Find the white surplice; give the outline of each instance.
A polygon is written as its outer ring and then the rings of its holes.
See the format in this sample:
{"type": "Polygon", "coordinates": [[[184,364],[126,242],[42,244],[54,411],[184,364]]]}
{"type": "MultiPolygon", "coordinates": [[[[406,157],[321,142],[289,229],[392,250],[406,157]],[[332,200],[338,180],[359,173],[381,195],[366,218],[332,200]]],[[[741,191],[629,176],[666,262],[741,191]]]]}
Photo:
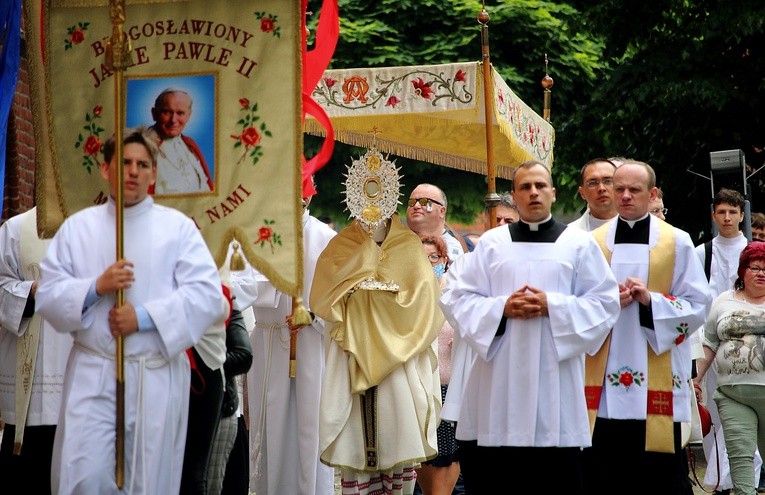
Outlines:
{"type": "MultiPolygon", "coordinates": [[[[26,278],[22,269],[22,223],[36,221],[36,208],[13,217],[4,223],[0,229],[0,330],[0,415],[6,423],[17,424],[15,411],[17,346],[19,339],[27,330],[31,318],[22,317],[34,280],[26,278]]],[[[71,336],[59,333],[46,321],[42,320],[26,426],[57,425],[60,407],[65,367],[72,344],[71,336]]],[[[50,241],[37,239],[38,243],[46,244],[50,241]]],[[[40,265],[40,259],[27,261],[40,265]]]]}
{"type": "Polygon", "coordinates": [[[198,342],[205,330],[224,321],[227,308],[222,295],[220,278],[211,254],[193,221],[178,211],[158,205],[149,197],[124,211],[124,257],[134,263],[135,282],[125,293],[126,302],[146,308],[157,329],[133,334],[124,339],[125,387],[125,487],[120,492],[115,485],[115,340],[109,331],[108,312],[116,303],[113,295],[100,298],[83,312],[83,306],[89,289],[115,258],[115,208],[113,200],[104,205],[88,208],[67,219],[56,234],[41,265],[42,275],[37,294],[37,309],[58,331],[71,333],[75,342],[67,365],[63,404],[55,441],[52,468],[53,494],[162,494],[177,493],[180,485],[187,422],[190,372],[185,350],[198,342]]]}
{"type": "Polygon", "coordinates": [[[591,445],[584,389],[584,353],[593,353],[599,348],[618,315],[619,302],[617,285],[603,255],[590,235],[570,226],[553,242],[513,242],[508,228],[493,229],[484,233],[474,252],[464,258],[454,285],[442,296],[441,305],[447,318],[476,353],[463,394],[456,435],[460,440],[477,440],[479,446],[570,447],[591,445]],[[505,334],[497,336],[506,300],[511,294],[527,284],[546,292],[550,316],[527,319],[506,319],[505,334]]]}
{"type": "MultiPolygon", "coordinates": [[[[613,419],[628,419],[645,420],[647,416],[648,370],[647,344],[658,354],[671,352],[671,364],[674,381],[673,390],[673,414],[675,422],[691,422],[691,351],[690,334],[703,324],[707,308],[712,299],[703,270],[688,233],[673,227],[675,240],[674,271],[668,296],[650,291],[653,329],[640,326],[638,301],[622,309],[612,334],[598,417],[613,419]],[[627,381],[621,378],[625,373],[631,375],[627,381]]],[[[623,283],[630,276],[647,282],[649,267],[649,252],[659,241],[659,219],[649,214],[650,228],[648,244],[628,243],[613,245],[618,219],[607,225],[606,246],[612,252],[611,267],[618,282],[623,283]]]]}
{"type": "MultiPolygon", "coordinates": [[[[238,308],[252,307],[255,318],[255,326],[251,333],[253,363],[247,378],[250,417],[251,489],[259,495],[330,495],[334,493],[334,469],[319,462],[319,411],[320,395],[325,363],[323,342],[324,322],[320,318],[301,329],[297,338],[296,363],[296,378],[289,378],[289,347],[290,337],[285,318],[292,313],[292,298],[276,290],[264,275],[254,270],[231,273],[238,308]]],[[[303,213],[303,304],[307,306],[317,259],[336,232],[309,214],[307,210],[303,213]]]]}

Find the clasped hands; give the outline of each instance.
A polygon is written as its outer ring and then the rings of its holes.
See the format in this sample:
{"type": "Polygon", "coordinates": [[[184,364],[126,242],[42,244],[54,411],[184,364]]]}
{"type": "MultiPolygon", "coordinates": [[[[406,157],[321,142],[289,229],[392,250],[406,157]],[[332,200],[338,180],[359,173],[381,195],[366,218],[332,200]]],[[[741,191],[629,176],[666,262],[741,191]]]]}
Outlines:
{"type": "Polygon", "coordinates": [[[528,319],[543,316],[548,316],[548,310],[546,293],[528,285],[524,285],[522,288],[512,293],[505,303],[503,315],[509,318],[520,319],[528,319]]]}
{"type": "MultiPolygon", "coordinates": [[[[133,267],[133,263],[126,260],[119,260],[108,267],[96,280],[96,292],[98,296],[103,296],[116,293],[120,289],[129,289],[134,281],[133,267]]],[[[108,319],[110,331],[115,338],[129,335],[138,331],[138,322],[134,306],[126,300],[123,305],[119,307],[114,307],[110,310],[108,319]]]]}
{"type": "Polygon", "coordinates": [[[624,308],[630,305],[633,301],[637,301],[645,306],[649,306],[651,300],[650,293],[642,280],[634,277],[628,277],[624,283],[619,284],[620,307],[624,308]]]}

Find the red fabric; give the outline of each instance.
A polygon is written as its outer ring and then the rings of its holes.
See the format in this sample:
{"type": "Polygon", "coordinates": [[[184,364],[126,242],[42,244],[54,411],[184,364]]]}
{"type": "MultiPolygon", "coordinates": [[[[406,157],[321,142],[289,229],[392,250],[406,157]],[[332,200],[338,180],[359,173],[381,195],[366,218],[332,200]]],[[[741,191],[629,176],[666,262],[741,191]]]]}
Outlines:
{"type": "Polygon", "coordinates": [[[307,46],[306,23],[307,0],[302,0],[301,13],[301,25],[303,72],[302,97],[303,103],[303,112],[302,119],[304,123],[306,114],[310,114],[320,122],[326,131],[326,137],[318,153],[310,159],[302,158],[302,197],[311,197],[316,193],[311,176],[326,164],[331,157],[334,146],[334,131],[330,120],[325,111],[311,99],[311,94],[329,65],[339,37],[339,16],[337,0],[323,0],[319,21],[317,25],[314,49],[308,51],[307,46]]]}
{"type": "Polygon", "coordinates": [[[228,315],[225,322],[225,327],[227,328],[229,324],[233,311],[233,296],[229,287],[225,285],[222,285],[222,289],[224,296],[227,301],[229,305],[229,310],[228,315]]]}
{"type": "Polygon", "coordinates": [[[585,393],[587,408],[591,410],[594,409],[598,409],[602,393],[602,386],[585,386],[585,393]]]}

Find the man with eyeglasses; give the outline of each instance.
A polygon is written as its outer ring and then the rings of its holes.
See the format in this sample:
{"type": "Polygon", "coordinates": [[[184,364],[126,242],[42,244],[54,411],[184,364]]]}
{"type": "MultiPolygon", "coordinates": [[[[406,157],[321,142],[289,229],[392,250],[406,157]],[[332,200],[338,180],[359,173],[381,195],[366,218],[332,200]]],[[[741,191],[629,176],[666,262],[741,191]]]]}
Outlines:
{"type": "Polygon", "coordinates": [[[657,193],[656,197],[651,199],[649,203],[649,213],[661,219],[666,221],[666,214],[668,213],[668,209],[664,206],[663,199],[663,191],[657,187],[657,193]]]}
{"type": "MultiPolygon", "coordinates": [[[[724,188],[719,190],[713,199],[712,221],[716,227],[719,235],[695,248],[696,253],[704,267],[707,280],[714,297],[732,289],[738,276],[739,257],[749,241],[740,229],[740,225],[744,218],[745,199],[742,194],[734,190],[724,188]]],[[[715,401],[708,400],[707,405],[714,423],[718,428],[705,437],[703,441],[705,456],[708,461],[708,472],[705,476],[705,482],[713,486],[719,481],[719,490],[730,490],[733,486],[724,435],[715,401]]],[[[705,376],[705,381],[707,393],[706,397],[712,397],[717,387],[717,372],[712,366],[705,376]]],[[[758,453],[755,467],[762,463],[758,453]]]]}
{"type": "Polygon", "coordinates": [[[537,161],[528,161],[516,168],[513,179],[513,197],[521,219],[505,227],[491,229],[484,233],[473,252],[458,259],[454,266],[460,273],[447,281],[448,288],[439,302],[446,316],[475,354],[462,392],[458,415],[456,437],[459,441],[461,467],[467,493],[497,493],[496,486],[504,486],[503,493],[546,492],[554,482],[543,478],[549,474],[549,466],[556,466],[556,478],[566,480],[566,493],[584,495],[581,483],[581,448],[591,444],[584,385],[584,354],[597,351],[618,316],[619,306],[617,283],[598,247],[591,235],[555,220],[550,212],[556,195],[549,168],[537,161]],[[507,466],[526,474],[507,482],[507,466]]]}
{"type": "Polygon", "coordinates": [[[613,193],[613,175],[617,166],[608,158],[597,158],[587,162],[580,171],[581,184],[578,189],[579,194],[588,206],[585,211],[579,219],[568,224],[586,231],[591,231],[617,216],[613,193]]]}
{"type": "Polygon", "coordinates": [[[406,218],[406,223],[410,230],[421,236],[441,236],[446,243],[450,263],[465,251],[459,240],[445,227],[445,220],[447,208],[447,201],[445,193],[438,187],[424,182],[414,188],[407,203],[406,218]]]}

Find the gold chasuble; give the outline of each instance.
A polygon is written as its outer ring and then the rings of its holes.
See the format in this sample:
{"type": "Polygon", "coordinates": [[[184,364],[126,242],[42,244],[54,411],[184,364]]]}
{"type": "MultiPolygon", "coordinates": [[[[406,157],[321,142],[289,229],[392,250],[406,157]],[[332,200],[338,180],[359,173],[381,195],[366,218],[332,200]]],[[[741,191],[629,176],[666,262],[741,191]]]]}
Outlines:
{"type": "MultiPolygon", "coordinates": [[[[646,430],[646,441],[645,450],[653,452],[674,453],[673,412],[673,379],[671,365],[671,352],[666,352],[658,356],[648,344],[648,384],[646,430]]],[[[647,287],[650,292],[668,294],[672,284],[675,262],[675,232],[671,225],[663,221],[658,221],[659,229],[658,243],[649,251],[649,271],[647,287]]],[[[610,333],[601,349],[593,356],[586,356],[585,392],[587,403],[591,432],[593,431],[601,396],[611,337],[610,333]]],[[[595,239],[610,265],[612,251],[607,247],[606,238],[611,221],[592,232],[595,239]]]]}
{"type": "Polygon", "coordinates": [[[310,306],[315,313],[327,321],[335,323],[329,335],[348,354],[351,389],[351,393],[357,394],[377,385],[397,367],[431,347],[445,319],[436,304],[441,293],[438,282],[424,256],[420,239],[401,222],[396,215],[390,220],[390,230],[379,247],[359,222],[355,221],[333,238],[318,261],[310,297],[310,306]]]}

